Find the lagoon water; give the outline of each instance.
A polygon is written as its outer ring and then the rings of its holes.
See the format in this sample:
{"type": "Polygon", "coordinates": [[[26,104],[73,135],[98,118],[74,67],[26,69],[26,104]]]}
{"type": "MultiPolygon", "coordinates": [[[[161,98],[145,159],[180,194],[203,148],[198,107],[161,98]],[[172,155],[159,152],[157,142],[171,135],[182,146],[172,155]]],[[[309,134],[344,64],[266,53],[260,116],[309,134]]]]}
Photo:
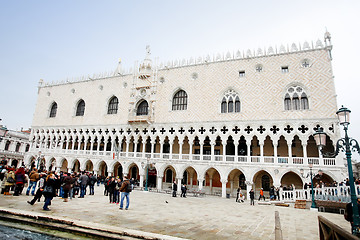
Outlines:
{"type": "Polygon", "coordinates": [[[26,230],[19,229],[6,226],[2,225],[0,225],[0,239],[15,240],[19,239],[24,240],[63,240],[68,238],[61,238],[48,235],[44,234],[42,234],[26,230]]]}

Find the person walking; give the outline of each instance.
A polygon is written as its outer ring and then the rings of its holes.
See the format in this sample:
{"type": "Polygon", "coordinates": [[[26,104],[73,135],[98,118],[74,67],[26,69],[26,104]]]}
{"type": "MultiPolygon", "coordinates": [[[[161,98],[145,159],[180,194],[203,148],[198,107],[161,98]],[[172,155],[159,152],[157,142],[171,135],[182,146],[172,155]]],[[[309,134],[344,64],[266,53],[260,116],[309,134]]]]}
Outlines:
{"type": "Polygon", "coordinates": [[[14,169],[10,168],[9,170],[8,168],[8,172],[5,175],[5,177],[4,182],[5,180],[4,189],[4,195],[12,195],[9,193],[11,188],[15,185],[15,178],[14,169]]]}
{"type": "Polygon", "coordinates": [[[37,201],[40,201],[40,199],[43,194],[42,195],[44,185],[45,183],[46,175],[44,173],[40,173],[40,178],[38,182],[39,184],[38,183],[38,188],[33,199],[30,201],[28,201],[26,202],[32,205],[37,201]]]}
{"type": "Polygon", "coordinates": [[[236,202],[240,201],[239,200],[240,192],[241,188],[239,187],[238,186],[236,198],[236,202]]]}
{"type": "Polygon", "coordinates": [[[123,203],[125,197],[126,199],[126,205],[125,210],[128,210],[130,201],[129,198],[129,197],[131,190],[131,186],[128,178],[125,176],[119,191],[121,192],[121,196],[120,209],[121,211],[123,208],[123,203]]]}
{"type": "Polygon", "coordinates": [[[40,178],[40,176],[36,168],[32,168],[34,169],[30,172],[29,177],[29,181],[30,179],[29,185],[26,192],[26,195],[30,195],[29,194],[32,187],[31,195],[34,196],[36,187],[37,185],[37,183],[40,178]]]}
{"type": "Polygon", "coordinates": [[[21,167],[15,172],[15,179],[16,183],[15,190],[13,196],[18,196],[22,193],[24,186],[25,182],[27,182],[24,169],[25,168],[21,167]]]}
{"type": "Polygon", "coordinates": [[[260,189],[259,202],[261,198],[263,198],[265,202],[265,196],[264,195],[263,188],[260,189]]]}
{"type": "Polygon", "coordinates": [[[94,176],[91,172],[89,175],[89,191],[90,191],[89,195],[94,195],[94,186],[97,180],[96,176],[94,176]]]}
{"type": "Polygon", "coordinates": [[[45,202],[43,208],[44,211],[49,211],[51,210],[47,207],[50,205],[51,205],[51,201],[55,195],[55,192],[56,182],[54,173],[51,173],[47,176],[43,192],[43,194],[45,198],[45,202]]]}
{"type": "Polygon", "coordinates": [[[114,196],[115,188],[117,184],[114,177],[112,177],[108,185],[109,201],[111,203],[115,203],[115,199],[116,200],[114,196]]]}
{"type": "Polygon", "coordinates": [[[173,184],[173,192],[172,197],[176,197],[177,187],[176,181],[174,181],[173,184]]]}
{"type": "Polygon", "coordinates": [[[250,205],[254,205],[254,200],[255,196],[254,191],[252,188],[249,193],[250,197],[250,205]]]}
{"type": "Polygon", "coordinates": [[[71,190],[73,182],[73,180],[69,173],[64,173],[65,177],[63,179],[62,186],[63,190],[63,194],[64,202],[68,202],[69,193],[71,190]]]}
{"type": "Polygon", "coordinates": [[[179,197],[183,197],[186,198],[186,193],[187,189],[186,184],[183,184],[181,188],[181,196],[179,197]]]}
{"type": "Polygon", "coordinates": [[[89,180],[89,178],[84,171],[83,173],[82,171],[82,174],[79,179],[80,183],[80,194],[79,198],[84,198],[86,192],[86,188],[89,180]]]}

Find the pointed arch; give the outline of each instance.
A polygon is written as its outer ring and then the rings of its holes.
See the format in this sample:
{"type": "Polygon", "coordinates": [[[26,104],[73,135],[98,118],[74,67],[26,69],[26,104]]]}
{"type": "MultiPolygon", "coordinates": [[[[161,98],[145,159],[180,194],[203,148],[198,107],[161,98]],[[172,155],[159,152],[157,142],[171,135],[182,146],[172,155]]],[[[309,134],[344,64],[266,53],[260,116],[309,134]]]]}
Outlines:
{"type": "Polygon", "coordinates": [[[85,102],[82,98],[77,104],[76,112],[76,116],[83,116],[85,111],[85,102]]]}
{"type": "Polygon", "coordinates": [[[187,98],[188,98],[187,94],[184,90],[180,90],[176,92],[172,100],[172,110],[187,110],[187,98]]]}
{"type": "Polygon", "coordinates": [[[137,117],[138,116],[148,115],[148,110],[149,106],[147,101],[146,100],[142,100],[138,105],[136,113],[137,117]]]}
{"type": "Polygon", "coordinates": [[[119,101],[118,102],[118,98],[115,96],[113,96],[109,101],[107,114],[117,114],[119,101]]]}
{"type": "Polygon", "coordinates": [[[53,103],[51,106],[49,117],[50,118],[55,118],[57,113],[57,104],[58,103],[54,102],[53,103]]]}

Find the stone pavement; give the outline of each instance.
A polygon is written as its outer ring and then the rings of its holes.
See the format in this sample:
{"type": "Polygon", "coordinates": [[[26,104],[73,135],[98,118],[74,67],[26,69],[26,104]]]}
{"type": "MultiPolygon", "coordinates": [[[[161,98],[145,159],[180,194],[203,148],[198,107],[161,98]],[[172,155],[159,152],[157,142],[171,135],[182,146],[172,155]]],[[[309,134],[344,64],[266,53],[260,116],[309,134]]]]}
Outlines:
{"type": "Polygon", "coordinates": [[[75,198],[66,203],[59,198],[54,198],[49,212],[42,211],[43,201],[32,206],[26,203],[32,197],[23,195],[17,197],[0,195],[0,208],[13,211],[19,211],[36,214],[45,214],[54,218],[58,217],[71,220],[84,221],[94,225],[99,224],[182,238],[193,239],[275,239],[275,211],[279,211],[283,237],[285,239],[319,239],[318,223],[317,216],[321,215],[350,232],[350,225],[341,214],[320,213],[315,211],[296,209],[289,207],[283,207],[260,205],[250,206],[249,202],[236,204],[235,199],[226,199],[210,196],[200,197],[174,198],[169,194],[146,192],[134,190],[130,195],[130,210],[119,210],[119,205],[109,203],[108,197],[103,195],[103,185],[95,188],[95,195],[91,196],[87,195],[83,198],[75,198]]]}

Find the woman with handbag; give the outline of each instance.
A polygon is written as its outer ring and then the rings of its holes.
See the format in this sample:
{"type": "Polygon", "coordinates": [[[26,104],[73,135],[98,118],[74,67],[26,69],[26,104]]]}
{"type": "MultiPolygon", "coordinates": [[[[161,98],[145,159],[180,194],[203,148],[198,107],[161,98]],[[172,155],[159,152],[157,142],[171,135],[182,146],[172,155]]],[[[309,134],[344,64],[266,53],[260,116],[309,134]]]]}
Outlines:
{"type": "Polygon", "coordinates": [[[4,195],[12,195],[9,192],[11,187],[15,185],[15,175],[13,170],[15,169],[10,168],[6,174],[5,175],[5,179],[7,179],[3,181],[5,181],[4,190],[4,195]]]}
{"type": "Polygon", "coordinates": [[[51,201],[55,195],[55,185],[56,187],[55,175],[52,173],[51,173],[47,176],[46,181],[43,190],[43,194],[45,198],[45,202],[42,210],[49,211],[51,210],[47,207],[51,204],[51,201]]]}

